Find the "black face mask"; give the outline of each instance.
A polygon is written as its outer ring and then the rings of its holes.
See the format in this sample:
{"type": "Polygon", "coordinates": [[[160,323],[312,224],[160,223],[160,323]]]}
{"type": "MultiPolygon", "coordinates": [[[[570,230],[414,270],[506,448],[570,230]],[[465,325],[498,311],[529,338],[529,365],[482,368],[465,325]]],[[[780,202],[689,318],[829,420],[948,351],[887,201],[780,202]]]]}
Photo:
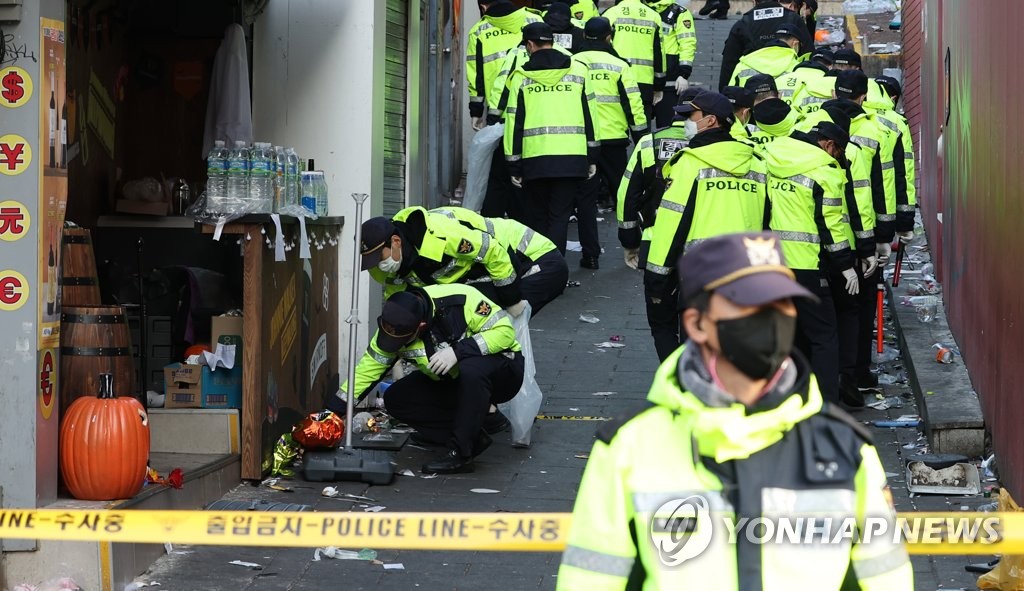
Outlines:
{"type": "Polygon", "coordinates": [[[734,319],[716,321],[718,336],[721,349],[721,355],[751,379],[766,379],[775,374],[792,350],[796,325],[796,318],[785,314],[775,308],[767,308],[752,315],[734,319]]]}

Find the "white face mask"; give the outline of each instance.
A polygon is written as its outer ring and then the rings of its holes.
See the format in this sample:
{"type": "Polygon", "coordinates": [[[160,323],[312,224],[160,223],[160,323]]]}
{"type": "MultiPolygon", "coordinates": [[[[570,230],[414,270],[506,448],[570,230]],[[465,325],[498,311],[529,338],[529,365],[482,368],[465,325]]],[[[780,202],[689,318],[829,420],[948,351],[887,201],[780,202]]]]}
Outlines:
{"type": "Polygon", "coordinates": [[[397,273],[401,266],[401,260],[396,260],[390,256],[383,259],[378,265],[378,269],[385,273],[397,273]]]}
{"type": "Polygon", "coordinates": [[[684,129],[686,137],[689,139],[693,137],[698,133],[698,129],[696,121],[690,120],[686,120],[684,124],[684,129]]]}

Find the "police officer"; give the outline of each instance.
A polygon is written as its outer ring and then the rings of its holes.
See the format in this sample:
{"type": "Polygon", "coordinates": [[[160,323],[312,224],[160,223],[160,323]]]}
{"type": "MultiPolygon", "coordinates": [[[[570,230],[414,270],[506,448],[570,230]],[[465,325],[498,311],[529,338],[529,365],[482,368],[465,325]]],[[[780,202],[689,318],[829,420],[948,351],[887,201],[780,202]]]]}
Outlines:
{"type": "MultiPolygon", "coordinates": [[[[624,261],[628,268],[639,270],[639,253],[642,241],[650,241],[650,231],[665,188],[666,170],[670,170],[669,162],[676,153],[687,145],[692,133],[688,131],[688,113],[677,113],[671,125],[640,137],[631,155],[630,160],[619,184],[616,214],[618,226],[618,238],[624,250],[624,261]]],[[[679,94],[678,104],[687,104],[705,90],[694,86],[679,94]]]]}
{"type": "Polygon", "coordinates": [[[730,133],[734,139],[753,145],[748,127],[748,123],[751,118],[751,110],[753,106],[754,95],[743,87],[737,86],[728,86],[723,89],[722,93],[730,102],[733,106],[734,122],[730,129],[730,133]]]}
{"type": "Polygon", "coordinates": [[[671,124],[674,118],[673,108],[678,101],[678,95],[688,88],[697,46],[697,39],[693,16],[687,8],[682,6],[674,0],[644,0],[647,5],[658,11],[663,23],[662,35],[666,57],[666,83],[663,98],[654,108],[657,129],[665,128],[671,124]]]}
{"type": "MultiPolygon", "coordinates": [[[[594,17],[585,26],[586,38],[582,50],[574,58],[587,66],[592,90],[595,94],[600,123],[597,129],[598,139],[601,143],[599,159],[597,165],[598,175],[587,182],[586,191],[596,196],[601,188],[601,182],[612,195],[625,169],[630,139],[637,140],[646,132],[648,126],[639,88],[631,66],[617,55],[612,45],[612,29],[609,21],[603,17],[594,17]]],[[[609,202],[603,205],[614,206],[614,200],[609,202]]],[[[582,243],[584,228],[580,226],[582,243]]],[[[596,235],[596,220],[593,229],[596,235]]]]}
{"type": "Polygon", "coordinates": [[[775,81],[771,76],[764,74],[759,74],[747,80],[745,87],[753,96],[753,105],[751,109],[751,120],[747,127],[749,137],[760,149],[778,137],[785,137],[789,135],[798,120],[798,115],[780,98],[780,94],[775,81]]]}
{"type": "Polygon", "coordinates": [[[909,243],[913,238],[914,220],[917,203],[916,194],[916,170],[914,156],[913,138],[906,118],[895,109],[902,93],[901,84],[895,78],[883,76],[870,81],[868,97],[865,101],[865,108],[873,112],[877,120],[898,135],[893,155],[896,197],[895,213],[896,217],[895,226],[896,233],[902,243],[909,243]],[[877,87],[884,91],[877,99],[871,100],[871,87],[877,87]]]}
{"type": "Polygon", "coordinates": [[[639,259],[643,269],[648,321],[659,358],[665,360],[680,343],[676,287],[679,278],[674,264],[687,248],[709,238],[730,232],[762,230],[766,223],[765,165],[754,155],[752,145],[734,140],[729,131],[734,122],[733,106],[724,95],[706,91],[675,108],[688,116],[689,144],[670,159],[665,190],[657,210],[649,241],[641,244],[639,259]]]}
{"type": "Polygon", "coordinates": [[[796,24],[781,22],[776,31],[776,40],[769,43],[763,47],[741,57],[732,74],[729,85],[743,86],[748,78],[758,74],[768,74],[775,78],[791,71],[799,62],[797,51],[799,47],[799,39],[796,24]]]}
{"type": "Polygon", "coordinates": [[[653,106],[661,100],[666,81],[667,65],[661,18],[657,11],[649,7],[641,0],[624,0],[607,9],[602,15],[609,20],[613,30],[613,45],[618,55],[633,66],[633,72],[638,82],[648,120],[653,120],[653,106]]]}
{"type": "Polygon", "coordinates": [[[385,286],[385,295],[389,296],[410,286],[421,287],[433,284],[463,283],[489,276],[491,282],[479,285],[493,299],[503,305],[512,315],[519,316],[525,308],[527,302],[522,298],[520,276],[509,252],[486,232],[469,228],[443,216],[431,215],[423,207],[410,207],[400,211],[391,219],[382,216],[369,219],[362,224],[360,252],[362,259],[362,270],[368,270],[374,279],[385,286]]]}
{"type": "MultiPolygon", "coordinates": [[[[832,99],[835,82],[835,75],[839,72],[849,70],[861,70],[861,56],[851,49],[843,48],[833,53],[833,63],[828,74],[822,77],[813,77],[802,86],[794,96],[793,105],[801,114],[805,115],[818,109],[822,103],[832,99]]],[[[884,93],[879,92],[878,96],[884,93]]]]}
{"type": "MultiPolygon", "coordinates": [[[[469,91],[469,106],[473,129],[480,130],[487,124],[496,122],[499,117],[488,117],[487,107],[497,107],[502,85],[495,85],[498,78],[504,79],[505,75],[500,73],[507,53],[520,44],[522,37],[522,29],[525,24],[542,20],[538,15],[524,8],[520,8],[508,0],[488,0],[478,3],[483,17],[469,29],[467,39],[466,66],[467,84],[469,91]]],[[[522,213],[515,208],[520,200],[516,189],[511,183],[509,173],[500,144],[493,153],[484,203],[482,209],[485,214],[495,216],[512,215],[521,218],[522,213]]]]}
{"type": "MultiPolygon", "coordinates": [[[[485,231],[514,254],[519,263],[520,286],[522,297],[530,303],[532,316],[536,316],[544,306],[564,292],[568,278],[568,268],[565,259],[552,242],[544,236],[515,220],[506,218],[486,218],[468,209],[459,207],[444,207],[434,209],[429,213],[443,215],[473,229],[485,231]]],[[[484,283],[490,278],[481,278],[484,283]]]]}
{"type": "Polygon", "coordinates": [[[833,62],[832,52],[827,49],[817,49],[808,60],[798,63],[791,72],[779,76],[776,81],[776,85],[779,90],[779,97],[788,104],[792,105],[794,101],[794,96],[800,92],[802,86],[806,84],[811,80],[821,78],[827,75],[833,62]]]}
{"type": "Polygon", "coordinates": [[[813,300],[813,294],[794,280],[775,236],[766,233],[719,236],[694,247],[679,262],[687,342],[660,365],[643,408],[607,422],[599,429],[577,494],[570,531],[557,579],[558,590],[601,589],[674,589],[713,588],[719,591],[758,589],[767,591],[859,589],[863,591],[911,591],[914,573],[905,548],[891,535],[864,537],[834,545],[828,533],[790,543],[777,537],[758,545],[761,530],[740,529],[774,519],[812,515],[865,530],[867,516],[882,518],[890,534],[897,525],[883,467],[867,429],[823,399],[806,359],[791,347],[798,317],[796,302],[813,300]]]}
{"type": "Polygon", "coordinates": [[[823,395],[830,402],[839,403],[839,358],[836,314],[829,286],[829,274],[841,276],[846,293],[853,296],[858,295],[860,285],[856,268],[857,262],[847,236],[843,213],[847,179],[845,153],[849,135],[849,118],[839,113],[830,113],[832,120],[819,122],[807,133],[797,131],[788,137],[776,139],[765,148],[764,155],[767,166],[771,209],[770,228],[780,236],[785,257],[797,280],[819,299],[814,302],[806,301],[798,303],[799,314],[797,347],[809,357],[823,395]]]}
{"type": "MultiPolygon", "coordinates": [[[[473,287],[454,284],[428,286],[395,293],[386,301],[377,322],[378,328],[355,370],[355,383],[350,393],[359,400],[369,393],[394,364],[403,358],[414,363],[418,370],[393,383],[384,394],[385,408],[393,417],[416,428],[419,441],[449,447],[445,455],[423,466],[424,473],[457,473],[473,471],[473,460],[492,443],[485,427],[489,407],[511,400],[519,391],[524,377],[524,359],[507,313],[473,287]]],[[[338,393],[328,400],[327,409],[344,414],[349,390],[347,381],[338,393]]]]}
{"type": "Polygon", "coordinates": [[[581,51],[584,38],[584,31],[573,22],[569,6],[565,2],[556,1],[549,5],[543,19],[552,29],[554,36],[554,44],[574,54],[581,51]]]}
{"type": "Polygon", "coordinates": [[[533,23],[523,29],[530,58],[528,62],[519,66],[511,75],[509,109],[515,108],[515,113],[506,118],[504,137],[505,157],[511,169],[513,183],[523,187],[526,200],[527,225],[552,240],[561,252],[565,253],[569,219],[581,191],[583,181],[595,176],[600,144],[595,133],[599,124],[595,97],[589,87],[588,72],[585,65],[552,48],[553,33],[546,23],[533,23]]]}
{"type": "Polygon", "coordinates": [[[775,0],[757,0],[753,8],[745,14],[731,29],[723,50],[723,56],[719,82],[720,89],[729,84],[733,73],[741,57],[763,47],[776,39],[776,32],[782,23],[790,23],[796,27],[795,32],[799,38],[800,42],[797,54],[801,55],[813,51],[813,42],[800,15],[794,12],[795,2],[779,2],[775,0]]]}

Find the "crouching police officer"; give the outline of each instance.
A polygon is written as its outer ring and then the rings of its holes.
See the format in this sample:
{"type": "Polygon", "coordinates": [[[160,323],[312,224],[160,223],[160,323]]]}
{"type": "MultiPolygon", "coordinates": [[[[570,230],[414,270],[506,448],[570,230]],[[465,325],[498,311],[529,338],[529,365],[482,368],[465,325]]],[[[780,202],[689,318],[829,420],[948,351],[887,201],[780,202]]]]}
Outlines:
{"type": "MultiPolygon", "coordinates": [[[[395,293],[385,303],[377,321],[378,329],[355,369],[355,387],[351,389],[357,400],[365,397],[399,359],[411,360],[419,369],[392,384],[384,394],[385,407],[393,417],[415,428],[419,439],[427,443],[449,446],[448,454],[422,467],[424,473],[457,473],[474,471],[472,461],[492,443],[484,427],[490,406],[509,401],[519,392],[524,376],[524,360],[508,314],[473,287],[455,284],[428,286],[395,293]]],[[[341,415],[345,413],[349,386],[346,381],[337,394],[328,400],[327,408],[341,415]]]]}
{"type": "Polygon", "coordinates": [[[913,589],[912,570],[905,548],[893,539],[895,519],[882,464],[866,430],[841,410],[824,402],[806,360],[792,349],[796,320],[793,298],[813,298],[786,266],[778,239],[770,233],[726,235],[708,239],[688,250],[679,263],[687,343],[659,366],[644,409],[601,426],[581,483],[557,582],[558,589],[690,589],[696,581],[712,581],[715,590],[762,589],[767,591],[856,589],[886,591],[913,589]],[[757,542],[760,534],[734,529],[761,519],[810,517],[817,523],[826,518],[855,525],[859,534],[823,544],[823,538],[757,542]],[[886,524],[888,535],[864,535],[868,517],[886,524]]]}

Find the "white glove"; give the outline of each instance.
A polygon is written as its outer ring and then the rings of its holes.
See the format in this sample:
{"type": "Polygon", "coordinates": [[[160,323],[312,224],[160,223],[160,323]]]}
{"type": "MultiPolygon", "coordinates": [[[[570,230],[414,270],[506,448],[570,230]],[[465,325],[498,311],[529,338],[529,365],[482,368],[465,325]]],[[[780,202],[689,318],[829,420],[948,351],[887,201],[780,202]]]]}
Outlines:
{"type": "Polygon", "coordinates": [[[520,300],[520,301],[506,308],[506,311],[513,316],[517,317],[521,315],[525,309],[527,304],[527,300],[520,300]]]}
{"type": "Polygon", "coordinates": [[[511,179],[511,183],[517,188],[522,188],[522,177],[516,176],[512,176],[511,179]]]}
{"type": "Polygon", "coordinates": [[[653,94],[653,100],[652,104],[656,105],[657,104],[662,100],[663,96],[663,92],[661,91],[655,91],[653,94]]]}
{"type": "Polygon", "coordinates": [[[908,231],[904,232],[898,232],[897,235],[901,243],[906,244],[912,241],[915,235],[913,231],[908,231]]]}
{"type": "Polygon", "coordinates": [[[689,88],[688,79],[681,76],[676,78],[675,86],[676,94],[680,94],[689,88]]]}
{"type": "Polygon", "coordinates": [[[626,266],[634,270],[638,270],[639,256],[639,249],[635,248],[625,248],[624,251],[624,261],[626,266]]]}
{"type": "Polygon", "coordinates": [[[870,277],[874,273],[877,268],[878,264],[876,256],[870,256],[862,260],[861,261],[861,266],[864,277],[870,277]]]}
{"type": "Polygon", "coordinates": [[[851,295],[857,295],[859,292],[859,281],[855,269],[851,267],[843,271],[842,274],[846,281],[845,290],[851,295]]]}
{"type": "Polygon", "coordinates": [[[482,129],[486,126],[486,119],[483,117],[472,117],[472,125],[473,129],[478,131],[482,129]]]}
{"type": "Polygon", "coordinates": [[[448,347],[437,351],[430,357],[428,365],[430,371],[437,375],[445,375],[457,364],[458,360],[453,347],[448,347]]]}
{"type": "Polygon", "coordinates": [[[592,164],[591,163],[588,167],[588,173],[587,180],[591,179],[596,175],[597,169],[596,165],[592,164]]]}
{"type": "Polygon", "coordinates": [[[883,267],[887,264],[892,251],[890,243],[876,243],[876,250],[877,264],[883,267]]]}

